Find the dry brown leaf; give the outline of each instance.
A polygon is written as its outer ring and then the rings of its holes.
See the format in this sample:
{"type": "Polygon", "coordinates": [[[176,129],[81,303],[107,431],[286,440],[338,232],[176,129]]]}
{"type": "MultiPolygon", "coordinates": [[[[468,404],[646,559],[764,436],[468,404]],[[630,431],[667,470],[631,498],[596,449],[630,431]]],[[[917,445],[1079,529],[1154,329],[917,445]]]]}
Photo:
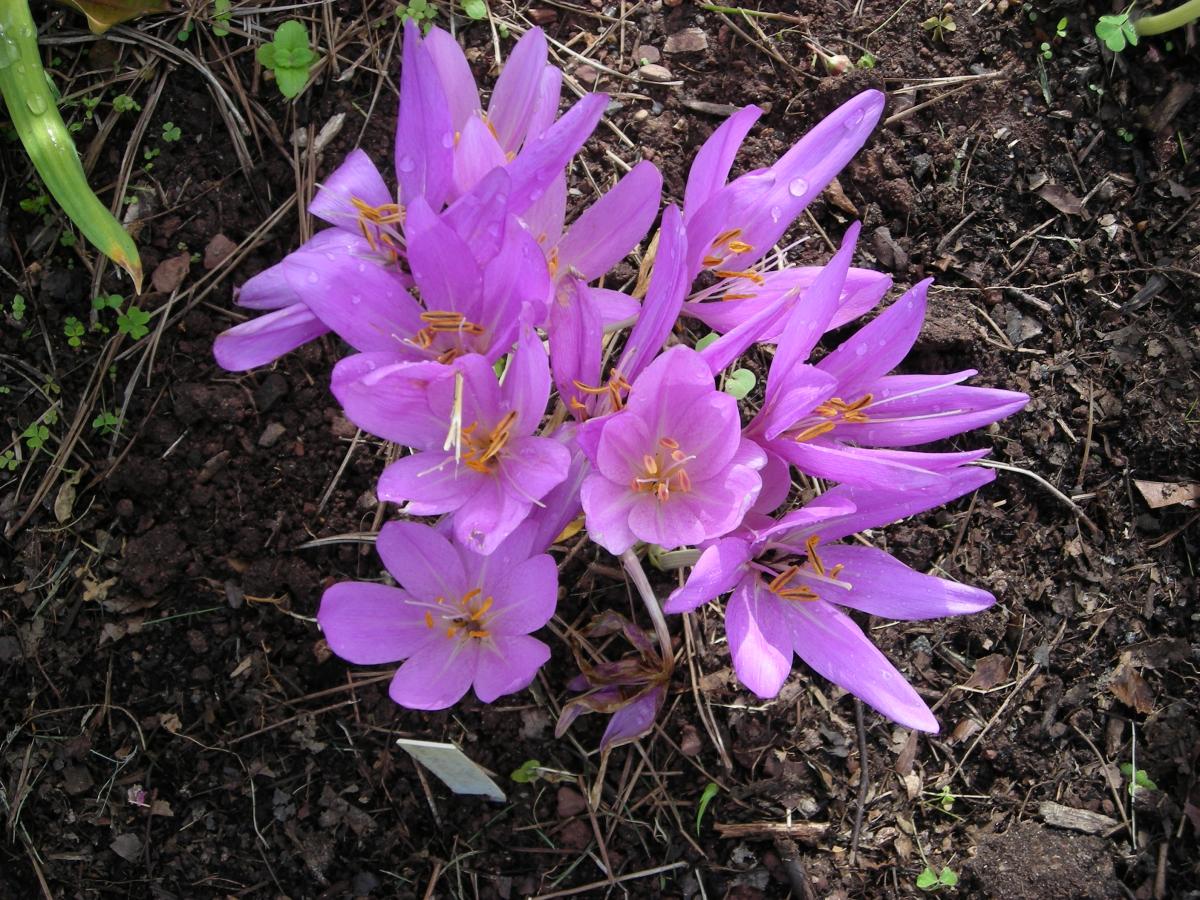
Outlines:
{"type": "Polygon", "coordinates": [[[861,215],[853,203],[846,195],[838,179],[834,178],[826,188],[824,193],[829,202],[839,209],[848,214],[857,217],[861,215]]]}
{"type": "Polygon", "coordinates": [[[172,734],[178,733],[182,727],[181,721],[177,715],[173,713],[166,713],[159,716],[159,722],[162,727],[172,734]]]}
{"type": "Polygon", "coordinates": [[[1072,216],[1079,216],[1083,214],[1084,208],[1081,199],[1061,186],[1054,184],[1046,184],[1036,191],[1036,194],[1060,212],[1072,216]]]}
{"type": "Polygon", "coordinates": [[[1002,654],[993,654],[982,658],[977,661],[974,671],[963,687],[983,691],[990,690],[1007,680],[1010,664],[1010,660],[1002,654]]]}
{"type": "Polygon", "coordinates": [[[1190,482],[1175,483],[1141,480],[1134,479],[1134,483],[1150,508],[1156,509],[1178,504],[1193,508],[1200,506],[1200,483],[1190,482]]]}
{"type": "Polygon", "coordinates": [[[1153,695],[1145,679],[1133,668],[1129,666],[1121,666],[1109,683],[1109,689],[1121,702],[1142,714],[1148,714],[1154,710],[1154,700],[1153,695]]]}

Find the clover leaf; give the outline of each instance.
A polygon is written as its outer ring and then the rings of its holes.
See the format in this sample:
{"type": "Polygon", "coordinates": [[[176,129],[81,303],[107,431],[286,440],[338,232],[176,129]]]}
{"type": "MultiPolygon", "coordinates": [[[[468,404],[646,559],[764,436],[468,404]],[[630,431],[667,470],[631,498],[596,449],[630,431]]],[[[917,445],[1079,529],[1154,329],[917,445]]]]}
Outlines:
{"type": "Polygon", "coordinates": [[[1095,26],[1095,31],[1099,39],[1114,53],[1119,53],[1125,49],[1126,45],[1135,46],[1139,43],[1135,24],[1131,21],[1128,10],[1119,14],[1102,15],[1095,26]]]}
{"type": "Polygon", "coordinates": [[[277,28],[272,42],[259,47],[256,54],[258,62],[273,71],[281,94],[286,98],[291,99],[299,94],[308,80],[310,70],[317,57],[311,47],[307,27],[295,20],[288,20],[277,28]]]}

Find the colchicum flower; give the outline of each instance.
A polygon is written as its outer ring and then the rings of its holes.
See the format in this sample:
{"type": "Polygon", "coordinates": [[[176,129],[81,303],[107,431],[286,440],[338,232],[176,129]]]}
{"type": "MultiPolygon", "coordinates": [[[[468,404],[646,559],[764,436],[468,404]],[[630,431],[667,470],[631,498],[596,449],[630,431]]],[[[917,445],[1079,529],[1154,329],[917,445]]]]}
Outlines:
{"type": "Polygon", "coordinates": [[[476,696],[485,703],[526,688],[550,656],[549,646],[529,634],[541,627],[553,616],[557,599],[557,570],[553,559],[546,554],[531,555],[532,526],[519,529],[487,556],[481,556],[452,543],[429,527],[409,522],[390,522],[383,527],[375,544],[385,565],[399,583],[399,588],[368,582],[341,582],[323,594],[317,618],[332,651],[353,664],[372,665],[404,660],[391,683],[389,694],[396,703],[413,709],[434,710],[452,706],[473,686],[476,696]]]}
{"type": "Polygon", "coordinates": [[[710,368],[694,350],[679,345],[664,352],[633,381],[627,405],[618,413],[586,422],[580,429],[580,443],[595,467],[582,484],[581,496],[589,537],[617,555],[641,539],[670,549],[694,544],[732,531],[753,503],[761,487],[757,471],[766,461],[761,449],[741,435],[737,401],[716,389],[710,368]]]}
{"type": "Polygon", "coordinates": [[[725,611],[725,628],[737,678],[760,698],[775,698],[791,672],[794,654],[819,674],[857,696],[884,715],[907,727],[936,733],[939,726],[925,702],[839,606],[899,621],[975,613],[995,603],[992,595],[986,591],[913,571],[885,552],[871,547],[829,542],[944,504],[993,480],[994,471],[965,467],[947,475],[940,483],[905,492],[883,492],[841,485],[775,522],[760,515],[737,532],[711,544],[702,553],[683,587],[674,591],[663,608],[668,613],[685,613],[727,592],[732,592],[725,611]]]}
{"type": "Polygon", "coordinates": [[[550,378],[546,353],[532,329],[526,329],[500,386],[489,360],[474,354],[461,357],[451,366],[423,363],[390,363],[367,354],[349,357],[334,368],[333,391],[351,421],[370,432],[419,451],[390,465],[381,476],[377,492],[382,501],[406,502],[404,513],[424,516],[451,513],[455,538],[463,545],[483,554],[491,553],[529,514],[531,507],[567,476],[572,454],[558,439],[535,436],[549,398],[550,378]]]}

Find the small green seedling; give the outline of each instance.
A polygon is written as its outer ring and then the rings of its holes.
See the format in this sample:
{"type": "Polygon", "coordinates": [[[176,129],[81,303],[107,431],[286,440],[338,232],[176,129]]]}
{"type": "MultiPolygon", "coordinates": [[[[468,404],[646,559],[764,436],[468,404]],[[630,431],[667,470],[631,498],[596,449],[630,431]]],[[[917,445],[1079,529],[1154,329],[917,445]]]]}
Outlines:
{"type": "Polygon", "coordinates": [[[729,373],[725,378],[722,390],[737,400],[744,399],[755,387],[757,380],[753,372],[744,368],[738,368],[729,373]]]}
{"type": "Polygon", "coordinates": [[[20,208],[25,212],[35,215],[42,215],[46,213],[49,205],[49,196],[44,192],[40,192],[31,197],[22,199],[19,203],[20,208]]]}
{"type": "Polygon", "coordinates": [[[214,0],[213,5],[213,13],[212,18],[213,22],[211,29],[214,36],[221,37],[227,36],[229,32],[228,26],[231,18],[231,0],[214,0]]]}
{"type": "Polygon", "coordinates": [[[1134,138],[1134,134],[1123,127],[1117,127],[1116,132],[1117,136],[1127,143],[1133,142],[1134,138]]]}
{"type": "Polygon", "coordinates": [[[931,867],[926,866],[916,879],[916,887],[922,891],[935,892],[945,888],[954,888],[958,882],[958,875],[948,867],[943,868],[936,874],[931,867]]]}
{"type": "Polygon", "coordinates": [[[1127,45],[1134,46],[1138,45],[1138,33],[1134,24],[1130,17],[1131,6],[1121,13],[1101,16],[1095,26],[1096,35],[1112,53],[1121,53],[1127,45]]]}
{"type": "Polygon", "coordinates": [[[256,58],[261,65],[272,70],[281,94],[291,100],[299,94],[308,80],[310,71],[317,58],[311,46],[307,27],[295,20],[287,20],[276,29],[273,41],[258,48],[256,58]]]}
{"type": "Polygon", "coordinates": [[[1039,49],[1042,57],[1046,60],[1049,60],[1053,58],[1053,54],[1051,46],[1048,42],[1042,42],[1039,49]]]}
{"type": "Polygon", "coordinates": [[[114,413],[110,411],[103,411],[92,420],[92,428],[100,432],[100,434],[106,436],[112,434],[120,423],[119,417],[114,413]]]}
{"type": "Polygon", "coordinates": [[[18,322],[23,320],[27,309],[25,298],[20,294],[15,294],[12,298],[10,307],[12,318],[18,322]]]}
{"type": "Polygon", "coordinates": [[[485,0],[462,0],[462,5],[464,13],[470,18],[474,20],[481,20],[487,18],[488,10],[485,0]]]}
{"type": "Polygon", "coordinates": [[[180,141],[181,136],[181,129],[171,121],[163,122],[162,131],[162,140],[167,143],[180,141]]]}
{"type": "Polygon", "coordinates": [[[514,782],[523,783],[529,783],[537,779],[538,775],[537,770],[542,766],[538,760],[530,759],[524,762],[521,766],[512,772],[510,777],[514,782]]]}
{"type": "Polygon", "coordinates": [[[82,322],[74,316],[66,317],[63,329],[69,345],[74,348],[79,348],[82,344],[82,338],[86,330],[82,322]]]}
{"type": "Polygon", "coordinates": [[[119,94],[113,99],[112,104],[114,111],[121,113],[141,110],[141,105],[134,100],[129,94],[119,94]]]}
{"type": "Polygon", "coordinates": [[[719,791],[719,786],[715,783],[709,782],[703,791],[698,803],[695,823],[696,833],[699,837],[701,827],[701,823],[709,805],[719,791]]]}
{"type": "Polygon", "coordinates": [[[1061,39],[1066,37],[1068,25],[1068,18],[1064,16],[1058,22],[1056,26],[1056,37],[1061,39]]]}
{"type": "Polygon", "coordinates": [[[878,62],[878,58],[869,52],[865,52],[856,63],[856,67],[863,69],[874,69],[878,62]]]}
{"type": "Polygon", "coordinates": [[[113,309],[119,311],[124,302],[124,298],[119,295],[113,294],[107,295],[99,295],[92,300],[92,310],[101,311],[107,308],[113,309]]]}
{"type": "Polygon", "coordinates": [[[943,812],[949,813],[953,809],[955,798],[948,785],[942,787],[941,793],[936,796],[936,801],[943,812]]]}
{"type": "Polygon", "coordinates": [[[25,439],[27,447],[32,451],[40,450],[49,438],[50,434],[49,428],[40,422],[36,422],[31,424],[22,432],[21,437],[25,439]]]}
{"type": "Polygon", "coordinates": [[[150,314],[134,306],[130,306],[127,311],[118,316],[118,329],[120,333],[127,334],[135,341],[145,336],[149,331],[147,324],[150,320],[150,314]]]}
{"type": "MultiPolygon", "coordinates": [[[[427,33],[432,26],[433,21],[438,12],[428,0],[409,0],[407,4],[401,3],[396,7],[395,14],[400,21],[411,20],[422,28],[423,33],[427,33]]],[[[486,16],[486,7],[484,13],[486,16]]]]}
{"type": "Polygon", "coordinates": [[[0,470],[15,471],[19,464],[13,450],[5,450],[0,455],[0,470]]]}
{"type": "Polygon", "coordinates": [[[1129,791],[1131,795],[1135,794],[1137,789],[1152,790],[1158,790],[1156,783],[1150,779],[1145,769],[1138,769],[1135,771],[1130,763],[1124,763],[1119,766],[1121,772],[1129,781],[1129,791]]]}
{"type": "Polygon", "coordinates": [[[945,42],[945,34],[956,31],[956,25],[953,19],[947,14],[940,16],[932,16],[920,23],[921,27],[930,33],[932,39],[936,41],[945,42]]]}

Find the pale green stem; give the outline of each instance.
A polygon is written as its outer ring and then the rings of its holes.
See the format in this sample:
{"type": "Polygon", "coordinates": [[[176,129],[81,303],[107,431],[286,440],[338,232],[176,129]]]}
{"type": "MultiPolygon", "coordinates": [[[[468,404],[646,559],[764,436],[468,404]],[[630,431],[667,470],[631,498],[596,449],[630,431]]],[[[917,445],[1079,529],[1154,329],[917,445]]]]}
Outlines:
{"type": "Polygon", "coordinates": [[[1182,27],[1200,18],[1200,0],[1186,0],[1188,1],[1166,12],[1136,19],[1133,24],[1139,36],[1150,36],[1165,33],[1182,27]]]}
{"type": "Polygon", "coordinates": [[[630,548],[621,555],[622,564],[633,582],[653,623],[664,661],[673,660],[671,641],[667,624],[660,605],[649,583],[636,554],[630,548]]]}

